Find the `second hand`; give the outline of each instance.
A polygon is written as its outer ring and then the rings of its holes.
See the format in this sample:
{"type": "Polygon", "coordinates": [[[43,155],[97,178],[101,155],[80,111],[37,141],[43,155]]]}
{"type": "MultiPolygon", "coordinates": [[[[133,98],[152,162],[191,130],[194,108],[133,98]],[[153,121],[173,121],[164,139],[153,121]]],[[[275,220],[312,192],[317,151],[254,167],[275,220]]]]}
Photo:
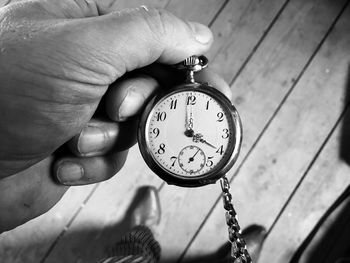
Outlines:
{"type": "Polygon", "coordinates": [[[191,157],[189,159],[188,163],[192,162],[193,160],[194,162],[194,158],[200,150],[199,147],[195,154],[191,157]]]}

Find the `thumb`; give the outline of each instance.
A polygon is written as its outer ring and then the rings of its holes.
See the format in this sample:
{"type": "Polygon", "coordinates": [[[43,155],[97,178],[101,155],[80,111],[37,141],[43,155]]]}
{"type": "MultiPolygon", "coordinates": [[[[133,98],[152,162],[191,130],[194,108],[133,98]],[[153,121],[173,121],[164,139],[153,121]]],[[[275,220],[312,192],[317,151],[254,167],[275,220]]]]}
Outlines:
{"type": "MultiPolygon", "coordinates": [[[[126,72],[141,67],[148,65],[156,61],[171,64],[179,62],[189,56],[194,55],[202,54],[208,50],[212,42],[212,34],[209,28],[201,24],[192,22],[186,22],[178,18],[165,10],[160,10],[152,8],[141,7],[136,9],[123,10],[119,12],[113,12],[101,16],[70,20],[69,25],[64,28],[65,38],[72,45],[70,50],[80,50],[73,54],[82,66],[84,62],[88,63],[87,68],[96,72],[102,72],[110,77],[109,82],[112,82],[126,72]]],[[[99,83],[102,84],[111,84],[109,83],[99,83]]]]}

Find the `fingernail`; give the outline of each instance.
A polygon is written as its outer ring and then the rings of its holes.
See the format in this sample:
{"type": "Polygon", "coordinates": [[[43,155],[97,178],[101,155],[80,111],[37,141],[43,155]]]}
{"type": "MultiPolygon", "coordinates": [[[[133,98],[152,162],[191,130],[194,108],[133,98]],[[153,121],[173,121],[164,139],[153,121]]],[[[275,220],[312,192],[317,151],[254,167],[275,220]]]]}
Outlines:
{"type": "Polygon", "coordinates": [[[67,161],[65,161],[60,164],[57,170],[56,176],[60,183],[67,185],[75,184],[75,182],[79,181],[83,177],[84,173],[83,167],[79,164],[67,161]]]}
{"type": "Polygon", "coordinates": [[[211,30],[206,26],[199,23],[193,22],[189,22],[189,24],[194,34],[195,39],[199,42],[203,44],[207,44],[211,41],[213,36],[211,30]]]}
{"type": "Polygon", "coordinates": [[[119,114],[119,120],[124,120],[136,114],[137,114],[140,109],[142,104],[143,104],[144,98],[141,94],[136,92],[130,89],[127,93],[120,106],[119,109],[118,116],[119,114]]]}
{"type": "Polygon", "coordinates": [[[100,153],[102,154],[109,150],[114,144],[108,143],[113,139],[111,138],[116,136],[115,130],[111,129],[110,131],[107,130],[105,131],[100,128],[101,127],[88,125],[82,131],[79,136],[77,146],[78,150],[80,154],[86,157],[90,156],[94,156],[100,153]]]}

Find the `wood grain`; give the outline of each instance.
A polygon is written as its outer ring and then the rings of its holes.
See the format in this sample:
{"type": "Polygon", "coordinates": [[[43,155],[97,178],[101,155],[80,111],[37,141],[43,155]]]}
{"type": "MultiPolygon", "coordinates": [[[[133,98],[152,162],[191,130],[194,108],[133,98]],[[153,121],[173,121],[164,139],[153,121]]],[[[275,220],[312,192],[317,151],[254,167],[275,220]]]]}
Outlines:
{"type": "MultiPolygon", "coordinates": [[[[341,145],[341,124],[340,124],[328,143],[294,195],[294,196],[273,228],[265,242],[263,251],[261,255],[261,262],[289,262],[301,243],[308,235],[323,215],[339,196],[350,184],[350,176],[349,178],[350,169],[349,165],[339,158],[339,149],[341,145]]],[[[304,259],[299,262],[310,262],[304,259]]],[[[336,222],[336,217],[331,220],[336,222]]],[[[322,236],[322,238],[327,238],[327,236],[322,236]]],[[[307,254],[303,256],[307,259],[307,254]]]]}
{"type": "MultiPolygon", "coordinates": [[[[344,144],[343,126],[350,124],[342,122],[337,125],[337,128],[300,186],[270,234],[265,244],[261,262],[288,262],[291,257],[291,253],[295,251],[308,234],[327,210],[350,184],[350,168],[347,160],[342,159],[340,155],[342,144],[344,144]],[[275,258],[273,261],[271,254],[275,258]]],[[[305,89],[309,89],[314,85],[319,89],[318,94],[324,93],[328,93],[331,98],[327,99],[321,106],[325,107],[328,111],[333,111],[339,113],[345,108],[344,98],[349,94],[349,69],[350,55],[349,51],[350,41],[350,9],[349,7],[333,31],[308,71],[304,74],[304,79],[309,78],[309,82],[303,81],[305,89]],[[338,92],[335,90],[339,90],[339,101],[332,101],[338,92]]],[[[330,127],[334,123],[334,119],[325,119],[322,125],[330,127]]],[[[350,112],[348,111],[345,121],[349,121],[350,112]]],[[[321,111],[318,115],[319,119],[325,113],[321,111]]]]}
{"type": "Polygon", "coordinates": [[[255,1],[238,0],[234,1],[229,1],[218,17],[213,23],[211,27],[214,34],[215,43],[207,55],[210,61],[210,67],[220,74],[229,84],[239,72],[241,68],[250,55],[254,53],[254,49],[258,46],[260,42],[269,31],[270,27],[279,16],[279,13],[284,9],[285,5],[289,1],[277,1],[273,0],[261,1],[255,1]]]}
{"type": "MultiPolygon", "coordinates": [[[[237,107],[242,116],[244,131],[244,137],[241,157],[238,161],[238,165],[231,170],[230,177],[234,174],[240,163],[254,144],[277,109],[314,52],[342,7],[342,3],[338,2],[337,10],[335,6],[330,10],[328,1],[315,2],[311,1],[291,1],[266,38],[232,87],[237,107]],[[294,16],[297,9],[299,16],[294,16]]],[[[181,214],[174,212],[172,217],[176,217],[176,222],[169,221],[164,229],[175,228],[178,235],[182,236],[186,241],[173,243],[173,236],[165,231],[161,236],[162,244],[169,244],[167,255],[173,253],[179,253],[186,248],[183,244],[190,242],[202,222],[218,198],[218,186],[187,191],[182,189],[176,190],[176,195],[167,185],[161,192],[162,200],[171,205],[173,196],[182,194],[181,202],[184,204],[190,201],[193,205],[192,211],[196,211],[195,216],[191,216],[187,213],[181,214]],[[186,227],[181,228],[181,222],[186,222],[186,227]]],[[[223,224],[223,214],[215,222],[205,223],[215,227],[210,227],[211,231],[203,230],[205,232],[211,233],[211,237],[200,237],[212,242],[210,246],[200,251],[202,253],[207,250],[211,252],[221,246],[220,242],[214,242],[213,233],[217,233],[218,229],[222,229],[221,241],[226,233],[223,224]],[[217,243],[217,247],[212,245],[217,243]]],[[[250,174],[265,174],[267,170],[265,163],[281,157],[275,154],[274,156],[261,155],[259,161],[255,160],[249,168],[250,174]]],[[[250,189],[250,179],[256,184],[260,181],[247,175],[241,168],[237,180],[245,182],[235,187],[243,188],[250,193],[258,189],[250,189]]],[[[275,133],[270,140],[272,146],[275,142],[275,133]]],[[[274,201],[272,205],[281,206],[280,202],[274,201]]],[[[266,208],[253,207],[258,212],[266,208]]],[[[196,255],[200,252],[196,250],[191,254],[196,255]]],[[[300,163],[289,164],[299,167],[300,163]]],[[[268,184],[267,178],[263,183],[268,184]]],[[[284,134],[288,138],[290,134],[284,134]]],[[[166,208],[171,211],[171,207],[166,208]]]]}
{"type": "MultiPolygon", "coordinates": [[[[343,111],[344,97],[346,63],[348,63],[348,57],[344,56],[345,48],[349,44],[348,40],[341,39],[336,35],[332,35],[322,47],[321,51],[315,57],[283,105],[246,161],[240,169],[239,174],[234,180],[232,185],[234,198],[242,227],[257,223],[269,229],[304,174],[307,170],[343,111]]],[[[223,219],[222,210],[219,204],[215,209],[207,221],[187,253],[187,259],[202,253],[214,250],[213,244],[220,244],[227,234],[222,231],[223,219]]],[[[327,6],[329,2],[324,1],[322,6],[319,1],[314,10],[302,20],[299,16],[299,20],[307,23],[307,16],[310,21],[318,21],[322,17],[324,22],[328,14],[330,25],[340,11],[342,6],[331,15],[327,6]],[[315,15],[320,16],[318,20],[315,15]]],[[[275,259],[275,254],[265,255],[258,262],[287,262],[280,258],[275,259]]],[[[276,239],[269,246],[275,245],[279,242],[284,243],[283,252],[276,253],[290,253],[287,242],[276,239]]],[[[277,52],[276,56],[283,58],[283,54],[277,52]]],[[[273,63],[269,63],[272,67],[277,68],[273,63]]],[[[346,20],[344,16],[341,24],[346,20]]],[[[289,227],[286,231],[293,231],[289,227]]],[[[274,35],[272,29],[270,36],[274,35]]],[[[291,62],[291,58],[286,59],[291,62]]]]}
{"type": "Polygon", "coordinates": [[[79,209],[81,205],[93,190],[94,186],[83,186],[69,189],[62,199],[47,213],[11,231],[0,234],[0,262],[22,263],[23,262],[40,262],[56,239],[66,227],[79,209]]]}
{"type": "Polygon", "coordinates": [[[212,20],[216,18],[216,14],[220,12],[220,9],[226,4],[224,3],[229,1],[225,0],[205,0],[207,1],[200,0],[182,1],[181,3],[177,0],[171,0],[165,8],[170,11],[174,14],[180,18],[191,21],[194,21],[208,25],[212,22],[212,20]]]}

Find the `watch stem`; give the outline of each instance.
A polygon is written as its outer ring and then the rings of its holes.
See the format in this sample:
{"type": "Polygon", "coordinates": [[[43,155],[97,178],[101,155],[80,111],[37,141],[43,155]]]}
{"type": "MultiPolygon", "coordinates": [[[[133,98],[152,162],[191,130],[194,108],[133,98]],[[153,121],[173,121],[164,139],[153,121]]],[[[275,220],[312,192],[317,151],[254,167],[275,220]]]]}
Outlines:
{"type": "Polygon", "coordinates": [[[194,79],[194,73],[197,72],[198,72],[205,68],[208,64],[208,59],[204,56],[196,56],[194,55],[187,58],[183,61],[175,65],[174,65],[177,69],[182,70],[187,72],[187,78],[186,82],[189,83],[196,83],[194,79]]]}

